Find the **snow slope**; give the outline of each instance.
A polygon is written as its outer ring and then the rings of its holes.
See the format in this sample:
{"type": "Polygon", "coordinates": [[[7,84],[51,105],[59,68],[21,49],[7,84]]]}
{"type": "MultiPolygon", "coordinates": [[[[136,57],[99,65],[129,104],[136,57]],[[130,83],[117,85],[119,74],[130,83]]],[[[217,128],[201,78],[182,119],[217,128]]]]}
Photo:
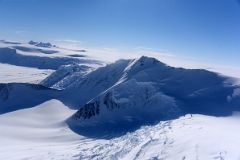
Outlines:
{"type": "Polygon", "coordinates": [[[96,70],[86,76],[84,80],[72,89],[68,89],[65,91],[74,90],[74,93],[79,93],[80,100],[79,106],[88,99],[90,101],[83,105],[68,121],[69,126],[76,132],[82,135],[93,137],[103,137],[108,138],[116,133],[123,134],[130,130],[134,130],[145,124],[153,124],[162,120],[176,118],[179,116],[190,113],[218,116],[224,116],[231,115],[233,111],[240,111],[240,96],[234,96],[239,87],[227,83],[228,77],[224,77],[212,72],[204,70],[192,69],[174,68],[166,65],[153,58],[144,57],[131,61],[123,61],[96,70]],[[80,92],[88,94],[81,95],[80,92]],[[115,66],[120,64],[120,68],[115,66]],[[116,68],[120,70],[115,71],[116,68]],[[93,131],[98,130],[98,132],[93,131]]]}
{"type": "Polygon", "coordinates": [[[180,160],[190,160],[194,159],[203,160],[238,160],[240,156],[238,149],[240,137],[238,133],[240,129],[239,124],[240,117],[237,115],[229,117],[215,117],[199,115],[187,115],[171,121],[163,121],[155,125],[149,126],[143,126],[134,132],[128,133],[120,137],[114,138],[108,140],[104,139],[93,139],[78,135],[70,130],[63,120],[74,112],[69,109],[60,102],[56,100],[51,100],[34,108],[21,110],[5,114],[0,116],[0,159],[18,160],[22,160],[26,159],[31,160],[83,160],[96,160],[101,159],[106,160],[110,159],[123,160],[145,160],[149,159],[180,160]]]}
{"type": "Polygon", "coordinates": [[[63,159],[72,159],[69,154],[77,154],[78,152],[76,148],[72,148],[77,145],[75,144],[80,137],[69,130],[67,126],[64,122],[64,120],[71,115],[74,111],[65,106],[60,102],[56,100],[51,100],[33,108],[20,110],[13,112],[1,115],[0,118],[0,142],[0,159],[18,160],[29,159],[37,160],[46,159],[63,159]]]}
{"type": "Polygon", "coordinates": [[[239,122],[239,116],[229,117],[214,117],[199,115],[188,115],[172,121],[163,121],[153,126],[145,126],[136,131],[114,139],[108,140],[96,140],[94,145],[92,142],[85,143],[91,147],[80,145],[79,159],[106,159],[145,160],[149,159],[180,160],[191,160],[195,159],[202,160],[235,160],[239,159],[240,155],[238,151],[239,137],[238,132],[240,128],[238,124],[239,122]]]}
{"type": "Polygon", "coordinates": [[[79,81],[87,74],[93,70],[93,68],[85,65],[75,64],[71,64],[69,65],[65,65],[61,66],[53,73],[40,82],[41,85],[52,88],[58,89],[60,90],[65,89],[77,81],[79,81]]]}
{"type": "Polygon", "coordinates": [[[58,92],[58,91],[51,89],[45,87],[40,85],[35,84],[19,83],[7,83],[5,84],[0,84],[0,114],[22,109],[27,108],[35,107],[35,106],[44,102],[48,100],[53,99],[58,92]]]}
{"type": "Polygon", "coordinates": [[[79,108],[80,107],[89,101],[94,98],[102,92],[103,92],[116,83],[121,77],[125,68],[129,63],[131,61],[127,60],[120,60],[115,63],[109,64],[107,66],[101,67],[86,75],[82,78],[76,78],[74,82],[67,88],[62,92],[64,92],[61,98],[66,100],[66,103],[72,106],[75,106],[75,108],[79,108]],[[75,93],[76,94],[71,94],[71,93],[75,93]]]}

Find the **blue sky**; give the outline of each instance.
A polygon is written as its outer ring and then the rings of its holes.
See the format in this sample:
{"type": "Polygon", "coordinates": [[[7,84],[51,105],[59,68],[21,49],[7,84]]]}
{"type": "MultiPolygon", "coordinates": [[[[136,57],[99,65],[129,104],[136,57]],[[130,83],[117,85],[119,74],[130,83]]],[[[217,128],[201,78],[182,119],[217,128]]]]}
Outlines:
{"type": "Polygon", "coordinates": [[[196,58],[202,61],[206,61],[211,63],[228,64],[240,66],[239,60],[240,58],[240,2],[237,0],[0,0],[0,39],[32,40],[44,40],[51,41],[65,39],[79,40],[88,45],[109,47],[116,48],[131,48],[142,47],[151,48],[180,56],[196,58]]]}

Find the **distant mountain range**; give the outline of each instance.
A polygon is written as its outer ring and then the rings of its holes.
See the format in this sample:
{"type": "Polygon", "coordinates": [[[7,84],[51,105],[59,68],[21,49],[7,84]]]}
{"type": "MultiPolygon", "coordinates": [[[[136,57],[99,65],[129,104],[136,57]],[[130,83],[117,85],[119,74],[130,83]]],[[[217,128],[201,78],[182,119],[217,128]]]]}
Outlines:
{"type": "Polygon", "coordinates": [[[44,43],[46,42],[36,42],[31,40],[31,41],[28,42],[28,44],[33,45],[38,47],[42,47],[47,48],[56,47],[56,45],[52,45],[52,44],[48,42],[44,43]]]}

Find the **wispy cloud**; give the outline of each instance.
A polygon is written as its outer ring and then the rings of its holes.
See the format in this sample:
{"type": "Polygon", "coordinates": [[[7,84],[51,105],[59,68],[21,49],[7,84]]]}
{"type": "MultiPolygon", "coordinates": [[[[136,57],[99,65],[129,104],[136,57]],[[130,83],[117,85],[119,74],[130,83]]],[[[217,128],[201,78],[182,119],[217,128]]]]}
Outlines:
{"type": "Polygon", "coordinates": [[[157,50],[152,48],[144,47],[138,47],[127,49],[122,49],[107,47],[97,47],[87,46],[81,41],[69,39],[66,39],[62,40],[55,40],[55,42],[59,45],[63,47],[66,47],[70,49],[83,49],[87,50],[87,55],[94,58],[105,61],[110,63],[119,59],[130,59],[139,58],[139,57],[144,55],[145,56],[153,57],[171,66],[177,67],[181,67],[193,69],[207,69],[216,72],[235,77],[240,77],[239,68],[239,67],[230,66],[218,64],[212,64],[201,61],[196,58],[192,57],[187,57],[179,56],[173,53],[170,53],[166,51],[157,50]]]}
{"type": "Polygon", "coordinates": [[[66,48],[73,49],[82,49],[83,47],[83,42],[78,40],[68,39],[56,39],[58,40],[54,40],[54,43],[59,46],[66,48]]]}

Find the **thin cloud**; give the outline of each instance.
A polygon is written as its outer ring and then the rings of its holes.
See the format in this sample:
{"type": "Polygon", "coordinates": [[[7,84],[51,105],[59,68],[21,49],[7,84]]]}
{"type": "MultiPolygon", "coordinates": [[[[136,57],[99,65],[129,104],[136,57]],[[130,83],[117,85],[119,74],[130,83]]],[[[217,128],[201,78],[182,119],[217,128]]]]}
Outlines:
{"type": "Polygon", "coordinates": [[[82,41],[70,39],[57,39],[59,40],[54,40],[54,43],[59,46],[70,49],[81,49],[83,48],[83,44],[82,41]]]}

